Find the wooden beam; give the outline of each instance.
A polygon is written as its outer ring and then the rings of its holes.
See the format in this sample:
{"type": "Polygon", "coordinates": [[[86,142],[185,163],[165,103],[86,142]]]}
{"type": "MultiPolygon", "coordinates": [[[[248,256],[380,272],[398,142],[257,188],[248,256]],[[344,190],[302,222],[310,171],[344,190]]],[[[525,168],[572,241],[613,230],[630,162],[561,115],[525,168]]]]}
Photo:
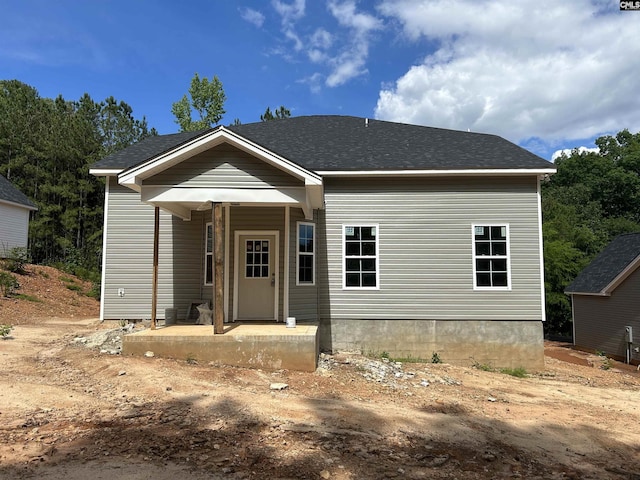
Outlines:
{"type": "Polygon", "coordinates": [[[159,247],[159,207],[155,206],[155,211],[154,228],[153,261],[152,295],[151,325],[152,330],[156,330],[157,303],[158,289],[158,269],[159,247]]]}
{"type": "Polygon", "coordinates": [[[214,327],[214,334],[224,334],[224,253],[222,211],[223,213],[222,204],[218,202],[213,204],[213,226],[214,244],[213,248],[214,262],[214,290],[213,294],[214,302],[214,317],[213,321],[214,327]]]}

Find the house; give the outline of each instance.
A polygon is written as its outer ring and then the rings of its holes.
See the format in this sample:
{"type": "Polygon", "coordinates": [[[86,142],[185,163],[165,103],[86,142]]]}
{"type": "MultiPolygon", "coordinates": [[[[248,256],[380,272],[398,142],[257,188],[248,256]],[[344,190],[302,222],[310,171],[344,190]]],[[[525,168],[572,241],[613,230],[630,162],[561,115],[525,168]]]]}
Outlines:
{"type": "Polygon", "coordinates": [[[608,356],[638,363],[640,356],[636,350],[640,333],[640,233],[631,233],[618,236],[587,266],[564,291],[571,296],[572,305],[574,345],[578,348],[594,352],[602,352],[608,356]]]}
{"type": "Polygon", "coordinates": [[[0,257],[7,256],[11,249],[18,247],[27,247],[28,243],[28,229],[30,212],[38,209],[31,200],[4,177],[0,175],[0,257]]]}
{"type": "Polygon", "coordinates": [[[474,361],[499,366],[543,367],[544,290],[541,229],[540,178],[555,171],[554,165],[497,136],[342,116],[309,116],[150,137],[102,160],[91,168],[91,174],[106,177],[101,319],[149,319],[177,309],[177,318],[184,319],[195,298],[213,302],[215,322],[283,322],[289,318],[317,324],[319,348],[326,351],[351,350],[430,359],[435,352],[443,361],[468,365],[474,361]]]}

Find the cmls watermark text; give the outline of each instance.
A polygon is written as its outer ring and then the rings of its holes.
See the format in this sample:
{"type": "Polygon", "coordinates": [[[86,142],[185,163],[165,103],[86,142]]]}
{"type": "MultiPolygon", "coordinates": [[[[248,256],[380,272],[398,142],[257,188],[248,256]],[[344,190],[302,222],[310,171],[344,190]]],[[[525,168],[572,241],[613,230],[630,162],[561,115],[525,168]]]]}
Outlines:
{"type": "Polygon", "coordinates": [[[621,0],[620,3],[620,9],[621,11],[626,10],[635,10],[640,11],[640,1],[637,0],[633,1],[627,1],[621,0]]]}

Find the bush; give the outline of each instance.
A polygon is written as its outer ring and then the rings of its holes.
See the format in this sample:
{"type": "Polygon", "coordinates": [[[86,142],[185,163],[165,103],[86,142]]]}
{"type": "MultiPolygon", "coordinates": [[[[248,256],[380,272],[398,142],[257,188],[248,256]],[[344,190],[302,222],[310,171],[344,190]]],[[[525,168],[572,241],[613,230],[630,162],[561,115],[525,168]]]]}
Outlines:
{"type": "Polygon", "coordinates": [[[9,297],[18,287],[19,289],[19,284],[16,277],[10,273],[2,271],[0,274],[0,292],[2,296],[9,297]]]}
{"type": "Polygon", "coordinates": [[[28,249],[24,247],[16,247],[9,250],[8,256],[5,260],[5,266],[8,271],[22,275],[26,273],[25,269],[25,265],[32,261],[30,253],[28,249]]]}
{"type": "Polygon", "coordinates": [[[0,324],[0,336],[4,339],[8,338],[9,335],[13,327],[12,325],[2,324],[0,324]]]}

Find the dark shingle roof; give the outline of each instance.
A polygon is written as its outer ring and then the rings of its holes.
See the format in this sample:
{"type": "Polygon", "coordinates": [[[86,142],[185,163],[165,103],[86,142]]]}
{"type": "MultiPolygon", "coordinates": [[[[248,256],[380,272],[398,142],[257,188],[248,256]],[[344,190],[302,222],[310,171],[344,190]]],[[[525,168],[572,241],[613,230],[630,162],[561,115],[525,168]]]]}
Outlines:
{"type": "MultiPolygon", "coordinates": [[[[498,136],[374,120],[368,120],[367,125],[364,118],[344,116],[305,116],[226,127],[230,130],[267,149],[309,170],[316,171],[416,170],[507,169],[542,169],[553,168],[553,164],[498,136]]],[[[149,137],[141,142],[98,162],[92,168],[129,168],[187,141],[204,132],[149,137]]]]}
{"type": "Polygon", "coordinates": [[[23,193],[19,190],[8,180],[4,177],[0,175],[0,201],[5,201],[10,202],[21,205],[33,209],[37,209],[36,205],[23,193]]]}
{"type": "Polygon", "coordinates": [[[594,294],[603,293],[604,289],[609,285],[640,255],[640,233],[630,233],[621,235],[617,237],[599,254],[594,259],[585,269],[581,271],[574,281],[565,289],[565,293],[590,293],[594,294]]]}
{"type": "Polygon", "coordinates": [[[199,136],[209,130],[203,130],[199,131],[184,132],[173,134],[153,136],[148,137],[122,150],[112,154],[95,163],[91,168],[100,169],[123,169],[128,168],[146,160],[166,152],[199,136]]]}

